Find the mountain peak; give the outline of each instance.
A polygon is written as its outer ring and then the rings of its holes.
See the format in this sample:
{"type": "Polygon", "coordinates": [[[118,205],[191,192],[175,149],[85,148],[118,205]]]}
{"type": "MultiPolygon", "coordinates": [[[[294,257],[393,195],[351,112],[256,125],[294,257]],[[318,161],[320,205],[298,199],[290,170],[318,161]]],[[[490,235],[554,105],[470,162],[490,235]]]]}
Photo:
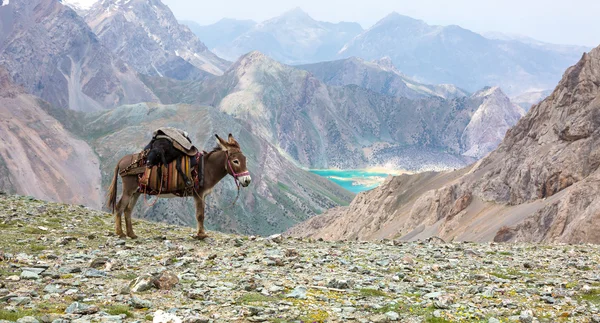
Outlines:
{"type": "Polygon", "coordinates": [[[499,86],[492,86],[494,87],[487,86],[473,94],[473,97],[487,97],[493,95],[497,95],[506,96],[499,86]]]}
{"type": "Polygon", "coordinates": [[[312,19],[306,12],[299,7],[296,7],[292,9],[283,13],[281,16],[281,17],[292,18],[308,18],[312,19]]]}

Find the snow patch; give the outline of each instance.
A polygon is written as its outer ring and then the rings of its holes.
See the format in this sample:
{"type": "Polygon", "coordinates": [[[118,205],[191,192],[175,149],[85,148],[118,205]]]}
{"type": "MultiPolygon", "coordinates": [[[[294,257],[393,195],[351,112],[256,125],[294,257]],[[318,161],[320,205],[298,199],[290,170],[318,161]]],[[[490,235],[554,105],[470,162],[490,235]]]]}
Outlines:
{"type": "Polygon", "coordinates": [[[2,6],[6,6],[9,5],[9,0],[5,0],[2,2],[2,6]]]}
{"type": "MultiPolygon", "coordinates": [[[[74,9],[83,10],[89,10],[94,4],[98,2],[98,0],[62,0],[62,3],[74,9]]],[[[8,0],[6,0],[7,2],[8,4],[8,0]]]]}

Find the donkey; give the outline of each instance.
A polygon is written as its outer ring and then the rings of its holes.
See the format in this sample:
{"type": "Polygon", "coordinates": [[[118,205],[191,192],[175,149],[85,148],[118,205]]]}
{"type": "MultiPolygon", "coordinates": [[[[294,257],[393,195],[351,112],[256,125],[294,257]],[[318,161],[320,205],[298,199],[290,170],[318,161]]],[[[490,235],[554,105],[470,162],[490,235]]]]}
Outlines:
{"type": "MultiPolygon", "coordinates": [[[[201,240],[208,237],[205,231],[204,222],[205,197],[212,191],[213,187],[227,175],[231,175],[238,184],[246,188],[250,183],[251,177],[246,165],[246,158],[242,152],[239,144],[230,133],[226,142],[216,134],[217,145],[213,150],[203,156],[204,167],[203,172],[204,184],[199,190],[195,190],[192,195],[194,199],[196,208],[197,232],[194,238],[201,240]]],[[[115,233],[122,238],[128,237],[134,239],[138,237],[133,232],[131,214],[141,193],[138,189],[139,185],[138,175],[120,175],[123,182],[123,191],[120,200],[116,202],[117,194],[118,176],[121,170],[125,170],[132,162],[136,158],[136,154],[131,154],[123,157],[118,163],[114,171],[114,176],[107,195],[107,207],[112,208],[115,219],[115,233]],[[125,217],[126,235],[122,232],[121,217],[123,213],[125,217]]],[[[162,195],[158,197],[174,197],[171,195],[162,195]]]]}

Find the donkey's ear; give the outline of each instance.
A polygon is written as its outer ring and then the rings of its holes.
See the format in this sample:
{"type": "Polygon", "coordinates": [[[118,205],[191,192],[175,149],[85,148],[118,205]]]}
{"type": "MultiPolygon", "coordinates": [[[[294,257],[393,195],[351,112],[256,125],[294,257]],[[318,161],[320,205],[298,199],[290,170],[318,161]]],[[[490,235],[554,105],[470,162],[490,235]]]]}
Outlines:
{"type": "Polygon", "coordinates": [[[226,142],[216,134],[215,135],[217,143],[221,148],[223,150],[228,150],[227,142],[226,142]]]}
{"type": "Polygon", "coordinates": [[[231,133],[229,133],[228,138],[228,143],[231,144],[237,144],[237,141],[236,141],[231,133]]]}

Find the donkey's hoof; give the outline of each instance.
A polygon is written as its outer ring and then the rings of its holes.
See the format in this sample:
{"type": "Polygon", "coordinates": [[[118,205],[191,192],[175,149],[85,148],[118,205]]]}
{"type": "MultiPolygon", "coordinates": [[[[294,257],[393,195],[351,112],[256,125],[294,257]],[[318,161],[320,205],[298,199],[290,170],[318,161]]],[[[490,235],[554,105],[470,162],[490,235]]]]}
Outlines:
{"type": "Polygon", "coordinates": [[[203,240],[209,237],[207,234],[203,233],[201,234],[197,234],[193,236],[194,239],[199,240],[203,240]]]}
{"type": "Polygon", "coordinates": [[[133,234],[128,234],[128,237],[132,239],[137,239],[138,238],[137,235],[133,234]]]}
{"type": "Polygon", "coordinates": [[[126,239],[127,237],[127,235],[123,233],[117,233],[117,236],[121,239],[126,239]]]}

